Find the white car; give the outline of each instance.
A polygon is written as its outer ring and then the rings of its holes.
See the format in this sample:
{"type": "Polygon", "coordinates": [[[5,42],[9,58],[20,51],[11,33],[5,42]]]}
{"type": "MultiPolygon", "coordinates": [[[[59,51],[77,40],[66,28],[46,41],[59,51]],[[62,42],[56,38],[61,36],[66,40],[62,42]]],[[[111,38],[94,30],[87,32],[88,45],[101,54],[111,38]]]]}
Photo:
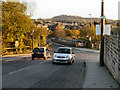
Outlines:
{"type": "Polygon", "coordinates": [[[58,63],[65,63],[72,64],[74,62],[75,56],[72,48],[68,47],[59,47],[54,53],[52,62],[53,64],[58,63]]]}

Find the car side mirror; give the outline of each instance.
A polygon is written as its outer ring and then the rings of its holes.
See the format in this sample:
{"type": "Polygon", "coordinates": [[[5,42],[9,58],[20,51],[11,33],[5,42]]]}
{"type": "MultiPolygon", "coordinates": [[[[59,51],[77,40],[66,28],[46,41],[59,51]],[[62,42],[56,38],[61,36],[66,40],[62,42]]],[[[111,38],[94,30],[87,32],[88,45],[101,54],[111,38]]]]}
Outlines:
{"type": "Polygon", "coordinates": [[[56,53],[56,51],[53,52],[56,53]]]}
{"type": "Polygon", "coordinates": [[[74,54],[74,52],[71,53],[74,54]]]}

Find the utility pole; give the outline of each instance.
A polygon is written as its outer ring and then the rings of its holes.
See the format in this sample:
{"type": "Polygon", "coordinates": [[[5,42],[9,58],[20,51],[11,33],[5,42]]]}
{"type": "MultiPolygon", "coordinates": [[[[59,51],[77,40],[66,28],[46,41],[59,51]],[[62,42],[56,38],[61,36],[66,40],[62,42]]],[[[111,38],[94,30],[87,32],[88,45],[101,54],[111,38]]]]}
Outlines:
{"type": "Polygon", "coordinates": [[[33,37],[34,29],[31,34],[32,44],[32,51],[33,49],[33,43],[34,35],[33,37]]]}
{"type": "Polygon", "coordinates": [[[16,55],[18,52],[18,48],[19,44],[18,39],[18,35],[16,35],[15,48],[16,46],[16,55]]]}
{"type": "Polygon", "coordinates": [[[33,49],[33,33],[31,33],[32,45],[32,51],[33,49]]]}
{"type": "Polygon", "coordinates": [[[92,29],[92,14],[88,14],[91,16],[91,45],[92,43],[92,32],[93,34],[92,29]]]}
{"type": "Polygon", "coordinates": [[[104,32],[105,22],[104,9],[104,0],[102,0],[101,4],[102,2],[101,9],[101,44],[100,57],[100,66],[104,66],[104,32]]]}

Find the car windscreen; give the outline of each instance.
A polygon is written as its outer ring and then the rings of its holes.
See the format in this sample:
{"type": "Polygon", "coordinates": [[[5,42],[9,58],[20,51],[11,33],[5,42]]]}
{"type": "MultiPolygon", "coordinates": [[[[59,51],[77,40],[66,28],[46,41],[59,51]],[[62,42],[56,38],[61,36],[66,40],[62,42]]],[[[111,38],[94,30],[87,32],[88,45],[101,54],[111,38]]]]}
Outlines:
{"type": "Polygon", "coordinates": [[[35,54],[35,52],[39,52],[39,48],[35,48],[33,51],[35,54]]]}
{"type": "Polygon", "coordinates": [[[37,52],[44,52],[44,48],[35,48],[33,51],[34,53],[37,52]]]}
{"type": "Polygon", "coordinates": [[[44,48],[40,48],[39,51],[40,52],[44,52],[44,48]]]}
{"type": "Polygon", "coordinates": [[[63,53],[70,54],[70,49],[59,49],[55,52],[58,53],[63,53]]]}

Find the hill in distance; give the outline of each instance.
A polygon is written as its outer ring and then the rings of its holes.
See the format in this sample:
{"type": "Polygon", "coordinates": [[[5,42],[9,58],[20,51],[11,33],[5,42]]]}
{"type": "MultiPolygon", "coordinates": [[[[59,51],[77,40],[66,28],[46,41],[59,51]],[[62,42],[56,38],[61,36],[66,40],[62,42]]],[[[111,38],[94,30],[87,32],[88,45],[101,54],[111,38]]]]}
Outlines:
{"type": "MultiPolygon", "coordinates": [[[[54,22],[80,22],[78,23],[87,22],[91,22],[91,18],[86,18],[79,16],[65,15],[57,15],[59,16],[55,16],[49,19],[47,19],[45,20],[50,20],[54,22]]],[[[96,18],[92,17],[92,21],[100,22],[100,18],[96,18]]],[[[115,21],[116,20],[107,19],[107,22],[110,23],[115,21]]],[[[43,18],[42,20],[44,20],[43,18]]]]}

